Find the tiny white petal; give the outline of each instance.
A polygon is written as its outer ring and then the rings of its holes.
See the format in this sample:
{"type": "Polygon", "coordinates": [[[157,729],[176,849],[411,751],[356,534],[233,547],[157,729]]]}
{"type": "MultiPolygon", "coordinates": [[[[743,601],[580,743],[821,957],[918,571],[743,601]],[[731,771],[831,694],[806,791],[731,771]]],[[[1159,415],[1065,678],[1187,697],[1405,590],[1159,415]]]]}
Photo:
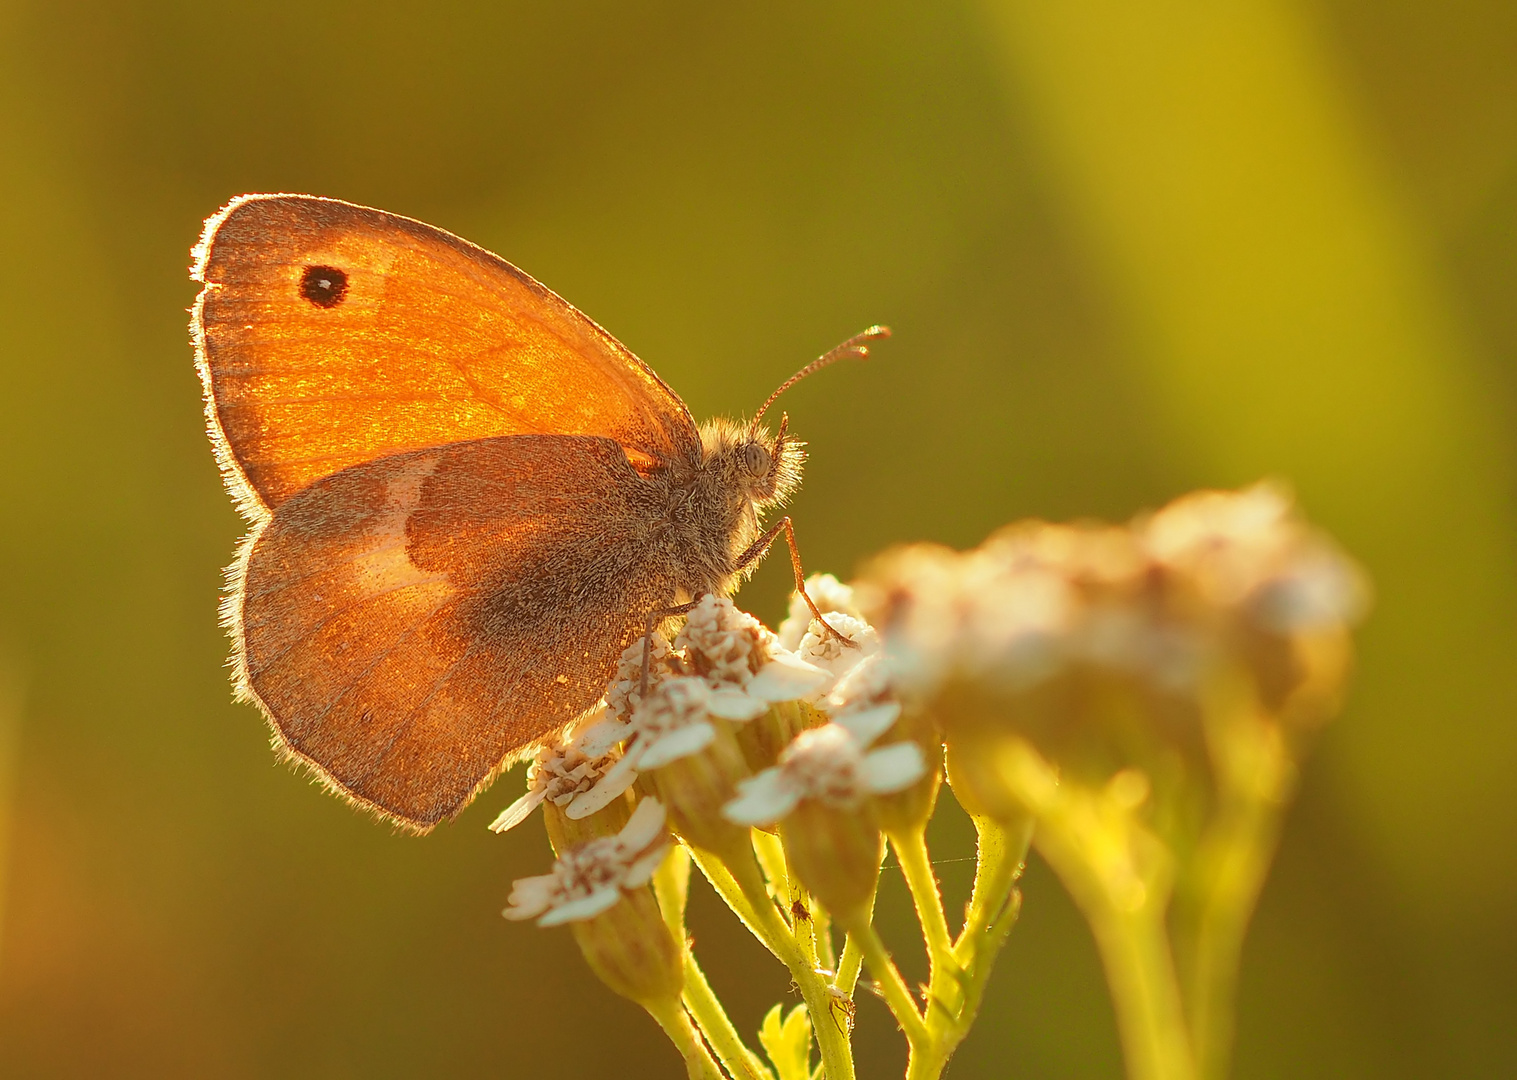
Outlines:
{"type": "Polygon", "coordinates": [[[666,817],[666,810],[656,798],[646,798],[640,801],[618,835],[619,842],[629,851],[638,852],[656,840],[662,832],[666,817]]]}
{"type": "Polygon", "coordinates": [[[902,790],[914,783],[927,773],[927,766],[920,746],[912,741],[904,741],[871,751],[863,757],[862,776],[865,787],[874,794],[885,794],[902,790]]]}
{"type": "Polygon", "coordinates": [[[714,740],[716,733],[713,726],[706,722],[697,722],[678,728],[651,741],[644,748],[639,763],[639,768],[646,771],[659,767],[702,750],[714,740]]]}
{"type": "Polygon", "coordinates": [[[508,902],[509,906],[501,913],[508,919],[521,920],[536,917],[552,905],[558,883],[557,875],[550,874],[515,880],[508,902]]]}
{"type": "Polygon", "coordinates": [[[1282,633],[1304,630],[1316,630],[1356,620],[1363,612],[1366,589],[1355,568],[1344,559],[1325,551],[1318,551],[1301,558],[1285,573],[1266,583],[1253,600],[1255,612],[1267,629],[1282,633]]]}
{"type": "Polygon", "coordinates": [[[568,922],[588,919],[612,907],[621,898],[621,890],[617,885],[611,885],[595,891],[586,896],[560,904],[542,916],[538,921],[538,926],[547,927],[561,925],[568,922]]]}
{"type": "Polygon", "coordinates": [[[735,823],[743,825],[762,825],[774,823],[787,815],[800,801],[802,792],[793,785],[779,768],[771,767],[739,783],[738,796],[723,807],[722,814],[735,823]]]}
{"type": "Polygon", "coordinates": [[[524,821],[542,802],[546,791],[546,787],[535,787],[526,793],[503,811],[498,816],[489,826],[490,830],[497,833],[504,833],[524,821]]]}
{"type": "Polygon", "coordinates": [[[748,694],[765,701],[774,702],[796,700],[819,691],[834,681],[831,673],[808,663],[792,653],[776,650],[774,655],[752,678],[746,688],[748,694]]]}
{"type": "Polygon", "coordinates": [[[895,723],[901,712],[900,702],[891,701],[842,715],[836,716],[834,722],[850,731],[861,744],[867,746],[884,733],[895,723]]]}
{"type": "Polygon", "coordinates": [[[706,708],[711,715],[735,722],[746,722],[763,714],[768,708],[768,703],[732,686],[713,689],[709,697],[706,708]]]}
{"type": "Polygon", "coordinates": [[[627,868],[623,876],[622,887],[626,889],[635,889],[647,884],[651,879],[670,849],[669,844],[660,844],[652,851],[632,862],[627,868]]]}
{"type": "Polygon", "coordinates": [[[624,740],[631,732],[632,726],[609,715],[584,729],[574,740],[575,747],[588,758],[595,759],[603,757],[617,744],[624,740]]]}
{"type": "Polygon", "coordinates": [[[575,796],[565,811],[567,817],[574,820],[580,820],[602,809],[619,797],[636,781],[638,773],[638,754],[628,753],[616,762],[591,789],[575,796]]]}

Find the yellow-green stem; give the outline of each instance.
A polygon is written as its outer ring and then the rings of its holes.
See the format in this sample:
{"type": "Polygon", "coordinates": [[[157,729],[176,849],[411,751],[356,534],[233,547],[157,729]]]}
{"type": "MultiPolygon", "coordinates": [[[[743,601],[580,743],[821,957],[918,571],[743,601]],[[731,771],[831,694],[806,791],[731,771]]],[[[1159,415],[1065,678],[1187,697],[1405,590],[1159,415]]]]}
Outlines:
{"type": "Polygon", "coordinates": [[[863,952],[854,936],[850,934],[846,937],[844,949],[840,959],[835,979],[835,984],[839,990],[851,996],[855,989],[863,964],[863,952]]]}
{"type": "Polygon", "coordinates": [[[753,843],[756,854],[767,878],[782,900],[786,897],[806,905],[806,920],[797,920],[793,913],[789,917],[797,940],[808,939],[816,965],[827,970],[832,970],[836,962],[830,928],[830,918],[825,910],[810,902],[809,894],[790,875],[782,844],[778,836],[756,829],[753,832],[753,843]]]}
{"type": "Polygon", "coordinates": [[[664,919],[676,941],[683,942],[686,936],[684,923],[690,873],[690,856],[688,848],[681,844],[675,844],[656,872],[653,881],[655,895],[664,919]]]}
{"type": "Polygon", "coordinates": [[[759,1059],[744,1043],[706,979],[694,956],[687,951],[684,967],[684,1004],[727,1073],[736,1080],[773,1080],[772,1075],[759,1059]]]}
{"type": "Polygon", "coordinates": [[[974,822],[978,837],[978,855],[971,901],[964,927],[954,947],[955,956],[960,965],[966,968],[973,964],[987,931],[1005,906],[1023,866],[1031,835],[1031,820],[1008,827],[989,818],[975,817],[974,822]]]}
{"type": "Polygon", "coordinates": [[[957,1041],[957,1019],[962,998],[959,964],[955,958],[936,876],[932,868],[923,825],[908,832],[890,834],[890,842],[907,883],[922,931],[929,962],[929,976],[923,1017],[927,1035],[920,1043],[912,1045],[908,1065],[907,1080],[927,1080],[939,1076],[957,1041]]]}
{"type": "MultiPolygon", "coordinates": [[[[844,948],[839,960],[833,982],[834,986],[851,1000],[856,989],[864,959],[863,951],[854,935],[846,935],[844,948]]],[[[860,916],[871,923],[877,895],[871,895],[860,916]]]]}
{"type": "MultiPolygon", "coordinates": [[[[1019,899],[1014,887],[1026,853],[1028,830],[1020,825],[1013,835],[991,819],[975,819],[981,845],[975,884],[964,931],[957,943],[944,943],[944,959],[935,961],[928,991],[928,1006],[923,1017],[928,1036],[921,1045],[912,1047],[906,1080],[936,1080],[975,1021],[991,970],[1019,913],[1019,899]]],[[[915,842],[904,836],[891,838],[914,898],[938,895],[923,835],[915,842]]],[[[924,935],[930,943],[935,934],[924,920],[924,935]]],[[[948,930],[944,919],[942,933],[946,940],[948,930]]],[[[924,901],[917,899],[919,915],[924,901]]]]}
{"type": "Polygon", "coordinates": [[[903,834],[890,834],[889,839],[911,894],[924,937],[930,962],[934,973],[945,963],[952,963],[952,942],[943,907],[937,878],[932,868],[923,827],[903,834]]]}
{"type": "Polygon", "coordinates": [[[1041,808],[1035,836],[1036,847],[1063,882],[1089,923],[1104,964],[1130,1080],[1197,1080],[1196,1067],[1166,925],[1172,878],[1169,852],[1143,826],[1113,808],[1100,795],[1075,790],[1041,808]]]}
{"type": "Polygon", "coordinates": [[[1236,980],[1245,934],[1271,861],[1278,836],[1279,805],[1263,799],[1239,799],[1233,806],[1223,808],[1204,841],[1199,862],[1208,869],[1199,884],[1198,908],[1191,931],[1191,951],[1185,979],[1190,1031],[1199,1075],[1207,1080],[1221,1080],[1227,1073],[1233,1033],[1236,980]]]}
{"type": "Polygon", "coordinates": [[[664,1001],[644,1002],[644,1007],[661,1026],[679,1051],[685,1063],[689,1080],[724,1080],[722,1074],[677,998],[664,1001]]]}
{"type": "Polygon", "coordinates": [[[1129,911],[1111,904],[1087,912],[1102,958],[1113,999],[1130,1080],[1195,1080],[1196,1071],[1163,920],[1163,911],[1160,905],[1143,904],[1129,911]]]}
{"type": "Polygon", "coordinates": [[[789,875],[782,844],[777,836],[754,828],[751,832],[752,844],[756,856],[765,875],[774,888],[776,896],[783,896],[788,887],[789,875]]]}

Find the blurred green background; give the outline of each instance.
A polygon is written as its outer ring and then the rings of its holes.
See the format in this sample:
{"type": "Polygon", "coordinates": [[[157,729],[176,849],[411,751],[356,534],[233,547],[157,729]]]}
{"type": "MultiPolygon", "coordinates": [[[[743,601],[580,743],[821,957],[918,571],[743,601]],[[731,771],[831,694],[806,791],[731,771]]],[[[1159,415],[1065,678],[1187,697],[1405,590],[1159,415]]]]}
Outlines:
{"type": "MultiPolygon", "coordinates": [[[[701,416],[748,411],[800,363],[875,320],[897,332],[867,365],[846,365],[797,387],[784,402],[814,456],[795,513],[808,568],[845,573],[886,543],[929,537],[964,546],[1020,516],[1123,518],[1192,488],[1280,476],[1368,567],[1378,588],[1353,698],[1312,758],[1244,958],[1239,1077],[1509,1076],[1517,1057],[1517,10],[1510,0],[1381,0],[744,4],[53,3],[0,3],[0,1074],[9,1077],[675,1076],[677,1061],[647,1017],[594,984],[567,935],[502,922],[509,882],[549,864],[539,825],[497,839],[483,827],[520,789],[518,772],[432,838],[398,838],[272,762],[262,720],[229,698],[215,596],[240,529],[207,449],[186,332],[188,250],[204,217],[241,191],[303,191],[346,198],[432,221],[500,252],[579,305],[651,363],[701,416]]],[[[953,1077],[1119,1076],[1115,1031],[1088,933],[1047,872],[1031,867],[1024,916],[953,1077]]],[[[696,898],[696,947],[748,1031],[787,984],[705,894],[696,898]]],[[[882,1007],[863,1001],[858,1038],[862,1077],[899,1075],[903,1052],[882,1007]]],[[[962,820],[945,810],[935,849],[951,897],[966,891],[973,845],[962,820]]],[[[745,605],[775,620],[788,583],[779,557],[744,592],[745,605]]],[[[885,874],[886,933],[909,944],[904,885],[885,874]]]]}

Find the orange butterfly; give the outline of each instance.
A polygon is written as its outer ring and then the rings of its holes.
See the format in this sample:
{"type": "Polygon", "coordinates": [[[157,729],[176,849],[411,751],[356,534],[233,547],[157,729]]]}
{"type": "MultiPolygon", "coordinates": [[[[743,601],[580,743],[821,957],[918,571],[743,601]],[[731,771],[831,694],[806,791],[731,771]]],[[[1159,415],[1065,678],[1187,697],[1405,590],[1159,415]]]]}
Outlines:
{"type": "MultiPolygon", "coordinates": [[[[222,616],[234,639],[235,689],[268,714],[278,751],[307,763],[330,788],[418,833],[457,813],[505,766],[596,704],[626,647],[699,595],[731,592],[784,529],[800,587],[800,567],[787,517],[761,532],[759,511],[782,502],[798,483],[804,451],[782,423],[774,436],[754,422],[696,425],[684,403],[652,370],[579,311],[498,256],[421,222],[338,201],[295,195],[248,195],[235,199],[205,223],[191,275],[203,284],[191,323],[212,443],[227,486],[252,527],[233,565],[222,616]]],[[[867,356],[867,341],[889,334],[875,326],[807,367],[780,388],[841,356],[867,356]]]]}

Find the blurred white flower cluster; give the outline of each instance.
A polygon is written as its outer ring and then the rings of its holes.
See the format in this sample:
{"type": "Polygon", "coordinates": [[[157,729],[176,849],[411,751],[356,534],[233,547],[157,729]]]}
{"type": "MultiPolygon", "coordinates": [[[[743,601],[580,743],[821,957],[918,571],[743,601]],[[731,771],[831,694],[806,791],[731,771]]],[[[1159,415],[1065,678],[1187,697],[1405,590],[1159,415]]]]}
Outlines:
{"type": "Polygon", "coordinates": [[[1265,483],[1237,492],[1208,491],[1190,495],[1128,525],[1020,523],[998,532],[977,549],[962,554],[933,544],[904,547],[877,559],[858,588],[860,603],[884,633],[899,687],[912,698],[930,697],[956,682],[1017,694],[1081,672],[1133,677],[1166,694],[1194,695],[1217,662],[1241,658],[1259,679],[1261,692],[1277,704],[1308,674],[1302,649],[1316,638],[1341,637],[1366,607],[1367,587],[1360,571],[1325,535],[1305,524],[1280,486],[1265,483]]]}

